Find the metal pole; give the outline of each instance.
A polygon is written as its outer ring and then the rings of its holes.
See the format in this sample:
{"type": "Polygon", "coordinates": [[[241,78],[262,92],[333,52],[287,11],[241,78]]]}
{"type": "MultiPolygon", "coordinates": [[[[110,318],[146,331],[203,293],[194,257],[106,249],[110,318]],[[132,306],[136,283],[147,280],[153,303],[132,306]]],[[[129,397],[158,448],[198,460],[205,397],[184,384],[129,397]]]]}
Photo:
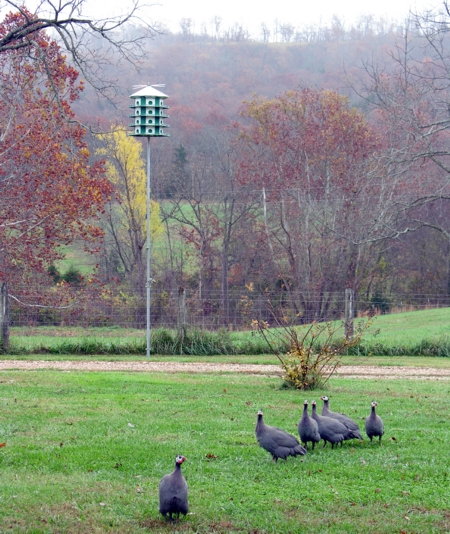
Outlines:
{"type": "Polygon", "coordinates": [[[150,358],[150,350],[151,346],[150,337],[151,326],[150,321],[150,306],[151,284],[150,255],[150,218],[151,214],[150,209],[151,186],[150,177],[150,137],[147,137],[147,211],[146,213],[147,227],[146,231],[147,235],[147,242],[146,246],[147,250],[147,270],[146,293],[147,298],[146,309],[147,314],[146,345],[146,354],[147,358],[150,358]]]}
{"type": "Polygon", "coordinates": [[[0,337],[1,341],[0,345],[4,350],[8,349],[9,343],[9,307],[8,290],[8,286],[6,282],[0,284],[0,337]]]}

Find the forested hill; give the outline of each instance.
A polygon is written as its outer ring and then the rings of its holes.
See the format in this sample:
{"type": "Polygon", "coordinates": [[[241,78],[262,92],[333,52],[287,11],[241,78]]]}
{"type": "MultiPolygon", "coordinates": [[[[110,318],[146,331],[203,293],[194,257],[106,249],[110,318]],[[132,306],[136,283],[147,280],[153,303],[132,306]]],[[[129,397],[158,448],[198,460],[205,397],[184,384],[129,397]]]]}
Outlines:
{"type": "Polygon", "coordinates": [[[104,101],[96,99],[88,86],[85,91],[85,97],[74,107],[83,120],[96,118],[127,121],[128,97],[134,84],[166,83],[165,91],[170,97],[172,135],[176,136],[180,129],[190,131],[204,123],[213,124],[236,119],[241,102],[255,96],[274,97],[288,90],[306,87],[334,89],[349,96],[357,105],[361,105],[350,86],[354,83],[358,84],[364,76],[364,63],[368,62],[390,63],[389,51],[393,49],[398,31],[391,25],[387,30],[379,31],[368,26],[364,31],[334,35],[331,31],[309,41],[283,42],[262,42],[246,40],[216,39],[207,36],[161,35],[149,41],[147,59],[139,65],[139,74],[129,63],[124,63],[118,77],[118,91],[124,97],[117,100],[122,113],[104,101]]]}

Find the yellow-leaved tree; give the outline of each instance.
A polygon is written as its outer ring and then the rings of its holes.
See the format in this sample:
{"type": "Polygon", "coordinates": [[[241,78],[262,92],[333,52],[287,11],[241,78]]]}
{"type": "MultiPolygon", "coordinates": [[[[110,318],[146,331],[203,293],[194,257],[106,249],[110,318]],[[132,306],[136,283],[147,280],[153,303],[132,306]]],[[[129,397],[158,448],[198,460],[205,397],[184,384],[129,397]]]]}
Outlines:
{"type": "MultiPolygon", "coordinates": [[[[105,213],[105,226],[109,255],[110,271],[122,272],[129,281],[137,286],[139,293],[144,294],[146,277],[146,209],[147,203],[146,164],[143,158],[142,144],[135,138],[128,135],[125,128],[112,126],[110,133],[99,135],[102,145],[96,152],[105,159],[108,179],[114,184],[117,192],[116,197],[108,206],[105,213]]],[[[160,205],[151,199],[150,210],[150,238],[151,244],[163,232],[163,228],[160,216],[160,205]]]]}

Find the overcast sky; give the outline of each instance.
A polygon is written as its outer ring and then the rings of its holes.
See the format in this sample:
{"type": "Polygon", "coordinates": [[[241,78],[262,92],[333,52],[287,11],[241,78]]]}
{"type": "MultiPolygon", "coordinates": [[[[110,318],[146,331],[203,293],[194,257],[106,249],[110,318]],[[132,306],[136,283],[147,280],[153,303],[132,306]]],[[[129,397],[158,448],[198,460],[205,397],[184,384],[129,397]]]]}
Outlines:
{"type": "MultiPolygon", "coordinates": [[[[251,33],[252,37],[259,38],[262,22],[272,31],[276,20],[281,24],[288,23],[297,28],[308,26],[328,25],[333,15],[337,15],[347,26],[351,24],[361,16],[370,14],[378,18],[382,17],[390,21],[403,22],[410,10],[420,13],[443,5],[443,0],[376,0],[372,2],[364,2],[356,0],[139,0],[149,6],[142,12],[146,18],[155,22],[162,22],[171,32],[180,32],[180,19],[192,19],[195,33],[201,33],[203,25],[211,35],[214,31],[212,20],[216,17],[222,18],[221,31],[225,30],[237,23],[241,25],[251,33]]],[[[84,0],[83,14],[100,18],[127,13],[132,0],[84,0]]],[[[32,10],[43,0],[24,0],[24,4],[32,10]]],[[[0,0],[0,14],[12,8],[0,0]]]]}
{"type": "MultiPolygon", "coordinates": [[[[442,1],[436,0],[377,0],[373,2],[363,2],[355,0],[219,0],[147,0],[147,3],[154,5],[148,11],[153,20],[162,22],[172,31],[177,32],[181,29],[179,23],[182,18],[190,18],[194,22],[196,31],[200,32],[203,24],[212,32],[212,19],[217,16],[222,18],[222,30],[230,27],[235,23],[241,24],[251,32],[258,34],[263,21],[271,29],[276,19],[280,23],[289,23],[296,27],[301,27],[311,25],[326,24],[334,14],[338,15],[346,24],[350,24],[361,15],[372,14],[377,17],[385,17],[389,20],[395,20],[402,21],[407,17],[410,10],[421,12],[428,8],[442,5],[442,1]]],[[[105,3],[97,0],[88,0],[89,8],[100,9],[104,17],[106,7],[120,6],[122,10],[127,4],[126,0],[109,0],[105,3]]]]}
{"type": "Polygon", "coordinates": [[[361,2],[357,0],[235,0],[210,1],[205,0],[161,0],[152,9],[156,14],[161,13],[160,19],[165,21],[170,28],[176,28],[179,20],[183,17],[192,19],[200,25],[202,21],[206,22],[219,15],[223,20],[225,25],[231,25],[236,22],[241,23],[245,26],[259,26],[263,21],[270,27],[274,20],[278,19],[280,23],[289,23],[295,26],[300,26],[325,22],[335,14],[341,18],[350,22],[361,14],[371,13],[390,18],[403,18],[407,16],[410,7],[430,5],[425,0],[377,0],[373,2],[361,2]]]}

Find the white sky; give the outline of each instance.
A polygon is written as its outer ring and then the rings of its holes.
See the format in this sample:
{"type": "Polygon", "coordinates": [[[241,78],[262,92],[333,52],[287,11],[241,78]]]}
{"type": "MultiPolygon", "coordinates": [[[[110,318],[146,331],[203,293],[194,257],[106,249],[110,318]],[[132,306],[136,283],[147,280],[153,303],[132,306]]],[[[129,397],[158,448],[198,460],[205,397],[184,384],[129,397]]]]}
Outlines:
{"type": "MultiPolygon", "coordinates": [[[[179,21],[183,18],[190,19],[194,22],[196,32],[200,33],[202,24],[206,24],[209,33],[213,32],[212,19],[217,16],[222,18],[222,29],[226,29],[237,23],[258,36],[263,21],[272,30],[275,19],[280,23],[288,23],[297,28],[312,25],[326,24],[335,13],[346,24],[351,24],[361,15],[373,14],[376,18],[383,17],[401,22],[408,16],[409,10],[421,12],[427,9],[437,6],[442,6],[442,1],[436,0],[377,0],[373,2],[363,2],[356,0],[205,0],[147,0],[148,4],[152,4],[148,11],[151,19],[162,22],[171,30],[177,33],[180,29],[179,21]]],[[[97,0],[87,0],[89,8],[101,9],[101,14],[105,16],[105,6],[112,8],[116,5],[123,9],[127,4],[127,0],[109,0],[105,3],[97,0]]]]}
{"type": "MultiPolygon", "coordinates": [[[[308,26],[327,25],[333,15],[337,15],[347,27],[362,15],[374,15],[376,19],[383,17],[390,21],[403,22],[410,10],[421,13],[427,9],[442,8],[443,0],[376,0],[368,3],[356,0],[139,0],[149,6],[142,13],[150,20],[163,23],[170,31],[179,32],[181,18],[192,19],[196,33],[201,33],[204,24],[209,34],[214,34],[213,18],[219,16],[222,20],[221,31],[230,28],[236,23],[241,25],[251,33],[253,37],[260,37],[262,23],[265,23],[269,30],[273,31],[275,19],[280,24],[288,23],[297,28],[308,26]]],[[[125,13],[132,0],[84,0],[83,14],[97,18],[104,18],[125,13]]],[[[24,4],[32,10],[43,0],[23,0],[24,4]]],[[[5,5],[4,0],[0,0],[0,13],[12,8],[5,5]]]]}

